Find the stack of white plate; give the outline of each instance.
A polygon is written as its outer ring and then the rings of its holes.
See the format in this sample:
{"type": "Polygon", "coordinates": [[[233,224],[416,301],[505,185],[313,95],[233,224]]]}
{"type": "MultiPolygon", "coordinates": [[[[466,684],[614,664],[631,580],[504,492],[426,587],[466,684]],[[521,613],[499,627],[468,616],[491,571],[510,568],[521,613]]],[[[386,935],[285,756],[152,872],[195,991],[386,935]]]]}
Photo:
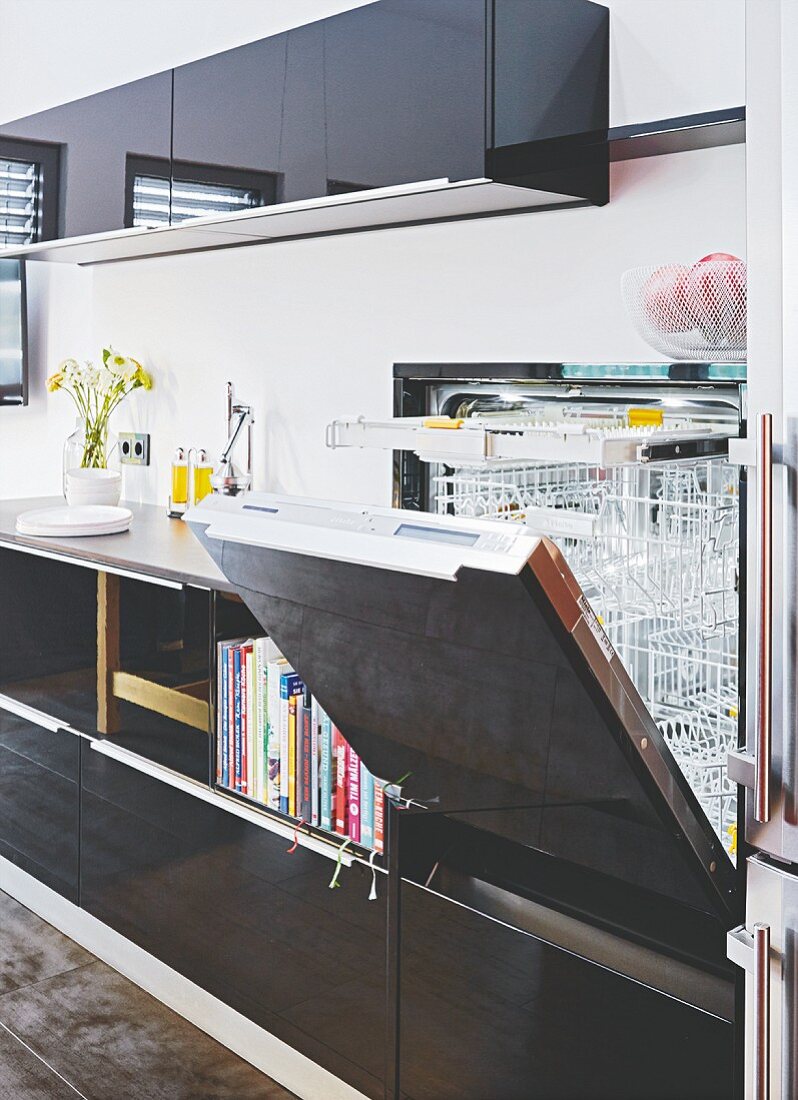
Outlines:
{"type": "Polygon", "coordinates": [[[65,490],[68,504],[76,506],[93,504],[116,506],[119,502],[121,491],[121,473],[107,469],[75,468],[66,471],[65,480],[65,490]]]}
{"type": "Polygon", "coordinates": [[[16,523],[17,532],[24,535],[36,537],[75,537],[112,534],[128,530],[132,519],[132,512],[127,508],[102,505],[76,505],[34,510],[23,513],[18,516],[16,523]]]}

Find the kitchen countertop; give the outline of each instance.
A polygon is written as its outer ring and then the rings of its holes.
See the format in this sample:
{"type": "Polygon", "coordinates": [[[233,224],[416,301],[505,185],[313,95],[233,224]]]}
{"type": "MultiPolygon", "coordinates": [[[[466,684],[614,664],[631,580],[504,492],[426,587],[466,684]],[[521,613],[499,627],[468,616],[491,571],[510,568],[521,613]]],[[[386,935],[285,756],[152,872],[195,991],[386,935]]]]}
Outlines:
{"type": "Polygon", "coordinates": [[[183,521],[169,518],[162,506],[120,502],[134,513],[130,531],[111,535],[70,538],[35,538],[18,534],[15,528],[17,516],[25,511],[65,505],[62,496],[0,501],[0,544],[64,559],[72,559],[89,564],[100,570],[107,567],[210,589],[232,591],[232,587],[183,521]]]}

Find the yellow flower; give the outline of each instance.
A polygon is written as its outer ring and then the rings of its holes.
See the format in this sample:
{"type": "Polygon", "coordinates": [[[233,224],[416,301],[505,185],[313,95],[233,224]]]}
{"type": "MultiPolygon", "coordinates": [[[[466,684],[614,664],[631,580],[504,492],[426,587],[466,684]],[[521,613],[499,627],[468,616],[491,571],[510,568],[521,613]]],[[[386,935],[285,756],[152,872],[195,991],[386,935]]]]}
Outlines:
{"type": "Polygon", "coordinates": [[[146,372],[140,364],[137,364],[137,368],[135,376],[135,382],[146,390],[151,390],[153,385],[152,379],[151,375],[146,372]]]}
{"type": "Polygon", "coordinates": [[[46,379],[46,387],[48,392],[52,393],[60,389],[64,381],[64,375],[63,371],[58,371],[46,379]]]}

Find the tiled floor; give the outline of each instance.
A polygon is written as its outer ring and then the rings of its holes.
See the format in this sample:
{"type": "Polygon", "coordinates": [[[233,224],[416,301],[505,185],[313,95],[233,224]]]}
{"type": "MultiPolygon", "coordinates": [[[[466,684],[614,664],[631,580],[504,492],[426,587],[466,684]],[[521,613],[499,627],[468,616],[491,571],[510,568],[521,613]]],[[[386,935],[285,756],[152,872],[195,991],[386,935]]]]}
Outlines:
{"type": "Polygon", "coordinates": [[[0,891],[0,1100],[123,1100],[294,1100],[292,1095],[54,929],[9,896],[0,891]]]}

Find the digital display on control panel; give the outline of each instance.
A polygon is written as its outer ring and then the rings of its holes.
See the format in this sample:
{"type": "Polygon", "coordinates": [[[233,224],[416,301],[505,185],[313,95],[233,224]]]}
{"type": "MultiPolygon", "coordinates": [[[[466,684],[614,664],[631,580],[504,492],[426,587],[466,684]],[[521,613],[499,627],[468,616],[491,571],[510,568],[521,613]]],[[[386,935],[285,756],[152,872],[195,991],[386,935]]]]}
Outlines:
{"type": "Polygon", "coordinates": [[[466,546],[473,546],[479,539],[479,534],[408,524],[402,524],[394,532],[395,536],[466,546]]]}

